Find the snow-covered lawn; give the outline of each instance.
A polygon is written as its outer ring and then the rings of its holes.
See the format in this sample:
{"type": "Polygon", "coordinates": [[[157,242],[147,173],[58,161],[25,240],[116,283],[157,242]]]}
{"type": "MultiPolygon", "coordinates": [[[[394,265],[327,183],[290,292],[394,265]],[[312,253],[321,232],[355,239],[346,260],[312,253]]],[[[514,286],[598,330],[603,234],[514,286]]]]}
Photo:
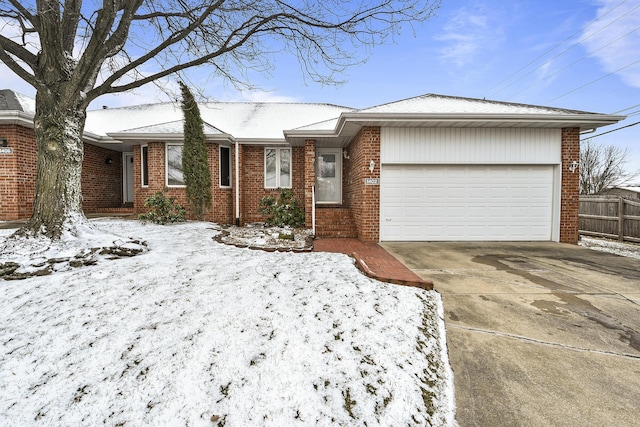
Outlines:
{"type": "Polygon", "coordinates": [[[640,244],[636,244],[596,238],[581,236],[579,245],[591,249],[611,253],[622,256],[640,259],[640,244]]]}
{"type": "MultiPolygon", "coordinates": [[[[309,253],[270,253],[233,247],[214,242],[213,224],[194,222],[165,226],[103,218],[94,222],[99,227],[147,242],[149,250],[135,257],[113,260],[100,259],[97,264],[22,280],[0,282],[0,425],[105,425],[278,426],[307,425],[455,425],[452,376],[446,352],[442,304],[437,293],[378,282],[361,275],[349,257],[339,254],[309,253]]],[[[0,230],[0,242],[12,231],[0,230]]]]}

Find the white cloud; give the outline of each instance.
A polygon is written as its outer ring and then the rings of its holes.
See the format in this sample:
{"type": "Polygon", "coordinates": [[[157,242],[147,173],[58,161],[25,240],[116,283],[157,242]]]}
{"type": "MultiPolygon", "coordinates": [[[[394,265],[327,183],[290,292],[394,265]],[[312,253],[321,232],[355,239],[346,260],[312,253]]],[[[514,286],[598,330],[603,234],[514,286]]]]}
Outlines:
{"type": "Polygon", "coordinates": [[[491,17],[496,17],[495,11],[491,14],[487,12],[486,7],[481,4],[471,8],[463,7],[457,10],[443,27],[442,33],[435,38],[445,43],[445,47],[441,51],[440,59],[460,67],[474,63],[480,53],[496,45],[502,38],[502,32],[491,17]]]}
{"type": "Polygon", "coordinates": [[[594,55],[607,73],[616,72],[625,83],[633,87],[640,88],[640,63],[630,65],[640,59],[640,30],[638,30],[640,23],[640,0],[629,0],[621,4],[619,0],[600,0],[595,19],[600,19],[585,29],[581,37],[581,42],[587,52],[594,55]]]}

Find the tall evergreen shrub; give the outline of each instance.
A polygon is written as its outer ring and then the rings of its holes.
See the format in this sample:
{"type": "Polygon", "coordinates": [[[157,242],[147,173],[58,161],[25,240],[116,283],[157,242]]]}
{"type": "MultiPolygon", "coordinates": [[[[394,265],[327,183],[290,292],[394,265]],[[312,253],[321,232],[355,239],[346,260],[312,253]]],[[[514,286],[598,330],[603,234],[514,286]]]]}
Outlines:
{"type": "Polygon", "coordinates": [[[180,82],[182,97],[182,107],[184,118],[184,141],[182,161],[183,173],[186,189],[186,194],[190,210],[194,217],[202,219],[211,206],[211,177],[208,162],[203,123],[198,106],[192,93],[184,83],[180,82]]]}

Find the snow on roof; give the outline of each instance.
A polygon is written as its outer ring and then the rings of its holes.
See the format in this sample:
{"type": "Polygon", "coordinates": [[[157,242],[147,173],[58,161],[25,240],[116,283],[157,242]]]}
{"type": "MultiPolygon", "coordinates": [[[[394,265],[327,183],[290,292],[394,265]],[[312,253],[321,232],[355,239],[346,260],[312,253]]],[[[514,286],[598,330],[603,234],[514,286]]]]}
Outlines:
{"type": "Polygon", "coordinates": [[[35,114],[35,99],[20,93],[14,92],[14,94],[18,100],[22,107],[23,112],[36,115],[35,114]]]}
{"type": "Polygon", "coordinates": [[[635,186],[616,186],[611,188],[625,190],[640,193],[640,186],[635,186]]]}
{"type": "MultiPolygon", "coordinates": [[[[431,94],[418,96],[363,109],[355,109],[337,105],[317,103],[224,102],[199,103],[202,119],[207,123],[206,134],[229,134],[238,139],[253,140],[284,139],[284,130],[333,131],[343,113],[360,114],[458,114],[570,116],[595,114],[589,112],[540,106],[431,94]]],[[[88,111],[85,131],[98,136],[105,136],[109,134],[138,133],[158,134],[167,133],[177,134],[182,133],[182,111],[178,103],[158,103],[116,108],[92,110],[88,111]]],[[[0,110],[21,108],[24,112],[35,114],[35,103],[33,99],[10,90],[0,90],[0,110]]]]}
{"type": "Polygon", "coordinates": [[[489,100],[458,97],[432,94],[423,95],[359,110],[357,112],[370,113],[430,113],[437,114],[441,113],[460,114],[471,114],[475,113],[482,114],[563,114],[569,115],[580,114],[592,114],[582,111],[572,110],[541,106],[512,103],[489,100]]]}
{"type": "MultiPolygon", "coordinates": [[[[171,122],[163,123],[119,131],[118,134],[164,134],[182,134],[184,127],[184,120],[177,120],[171,122]]],[[[219,135],[224,133],[208,123],[204,122],[203,125],[205,135],[219,135]]]]}
{"type": "MultiPolygon", "coordinates": [[[[229,102],[211,102],[199,104],[201,114],[203,121],[210,123],[221,132],[230,134],[239,139],[284,139],[283,130],[296,128],[306,124],[321,121],[339,116],[343,112],[355,111],[350,108],[330,104],[302,103],[229,102]]],[[[178,105],[173,103],[161,103],[119,108],[88,111],[85,130],[98,135],[105,135],[109,133],[120,133],[124,130],[141,129],[182,120],[182,111],[178,105]]]]}
{"type": "Polygon", "coordinates": [[[27,96],[8,89],[0,90],[0,110],[11,111],[21,111],[30,114],[35,114],[35,100],[27,96]]]}
{"type": "MultiPolygon", "coordinates": [[[[489,100],[458,97],[433,94],[426,94],[410,98],[353,111],[353,113],[374,114],[448,114],[452,115],[461,114],[483,114],[524,115],[528,114],[551,115],[561,115],[594,114],[582,111],[532,105],[512,103],[489,100]]],[[[312,131],[323,130],[327,131],[334,130],[339,118],[332,119],[302,126],[296,129],[312,131]]]]}

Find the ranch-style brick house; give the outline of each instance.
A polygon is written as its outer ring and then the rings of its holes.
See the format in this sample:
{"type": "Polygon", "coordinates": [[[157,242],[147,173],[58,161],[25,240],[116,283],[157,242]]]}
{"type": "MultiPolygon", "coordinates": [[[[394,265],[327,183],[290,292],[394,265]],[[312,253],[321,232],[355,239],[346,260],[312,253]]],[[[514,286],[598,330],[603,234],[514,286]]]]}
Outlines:
{"type": "MultiPolygon", "coordinates": [[[[305,208],[307,227],[314,228],[317,236],[356,237],[364,241],[549,241],[578,243],[578,166],[581,133],[618,122],[625,117],[555,108],[429,94],[363,109],[311,103],[215,102],[200,104],[206,138],[212,181],[213,204],[207,219],[218,223],[241,224],[265,220],[258,214],[259,200],[266,195],[278,195],[281,188],[290,188],[305,208]]],[[[160,103],[89,111],[84,136],[85,146],[82,180],[83,206],[86,213],[145,212],[144,202],[147,196],[167,188],[168,195],[187,205],[181,166],[182,144],[182,112],[178,104],[160,103]]],[[[0,90],[0,221],[30,217],[34,196],[36,152],[33,130],[34,100],[10,90],[0,90]]]]}

